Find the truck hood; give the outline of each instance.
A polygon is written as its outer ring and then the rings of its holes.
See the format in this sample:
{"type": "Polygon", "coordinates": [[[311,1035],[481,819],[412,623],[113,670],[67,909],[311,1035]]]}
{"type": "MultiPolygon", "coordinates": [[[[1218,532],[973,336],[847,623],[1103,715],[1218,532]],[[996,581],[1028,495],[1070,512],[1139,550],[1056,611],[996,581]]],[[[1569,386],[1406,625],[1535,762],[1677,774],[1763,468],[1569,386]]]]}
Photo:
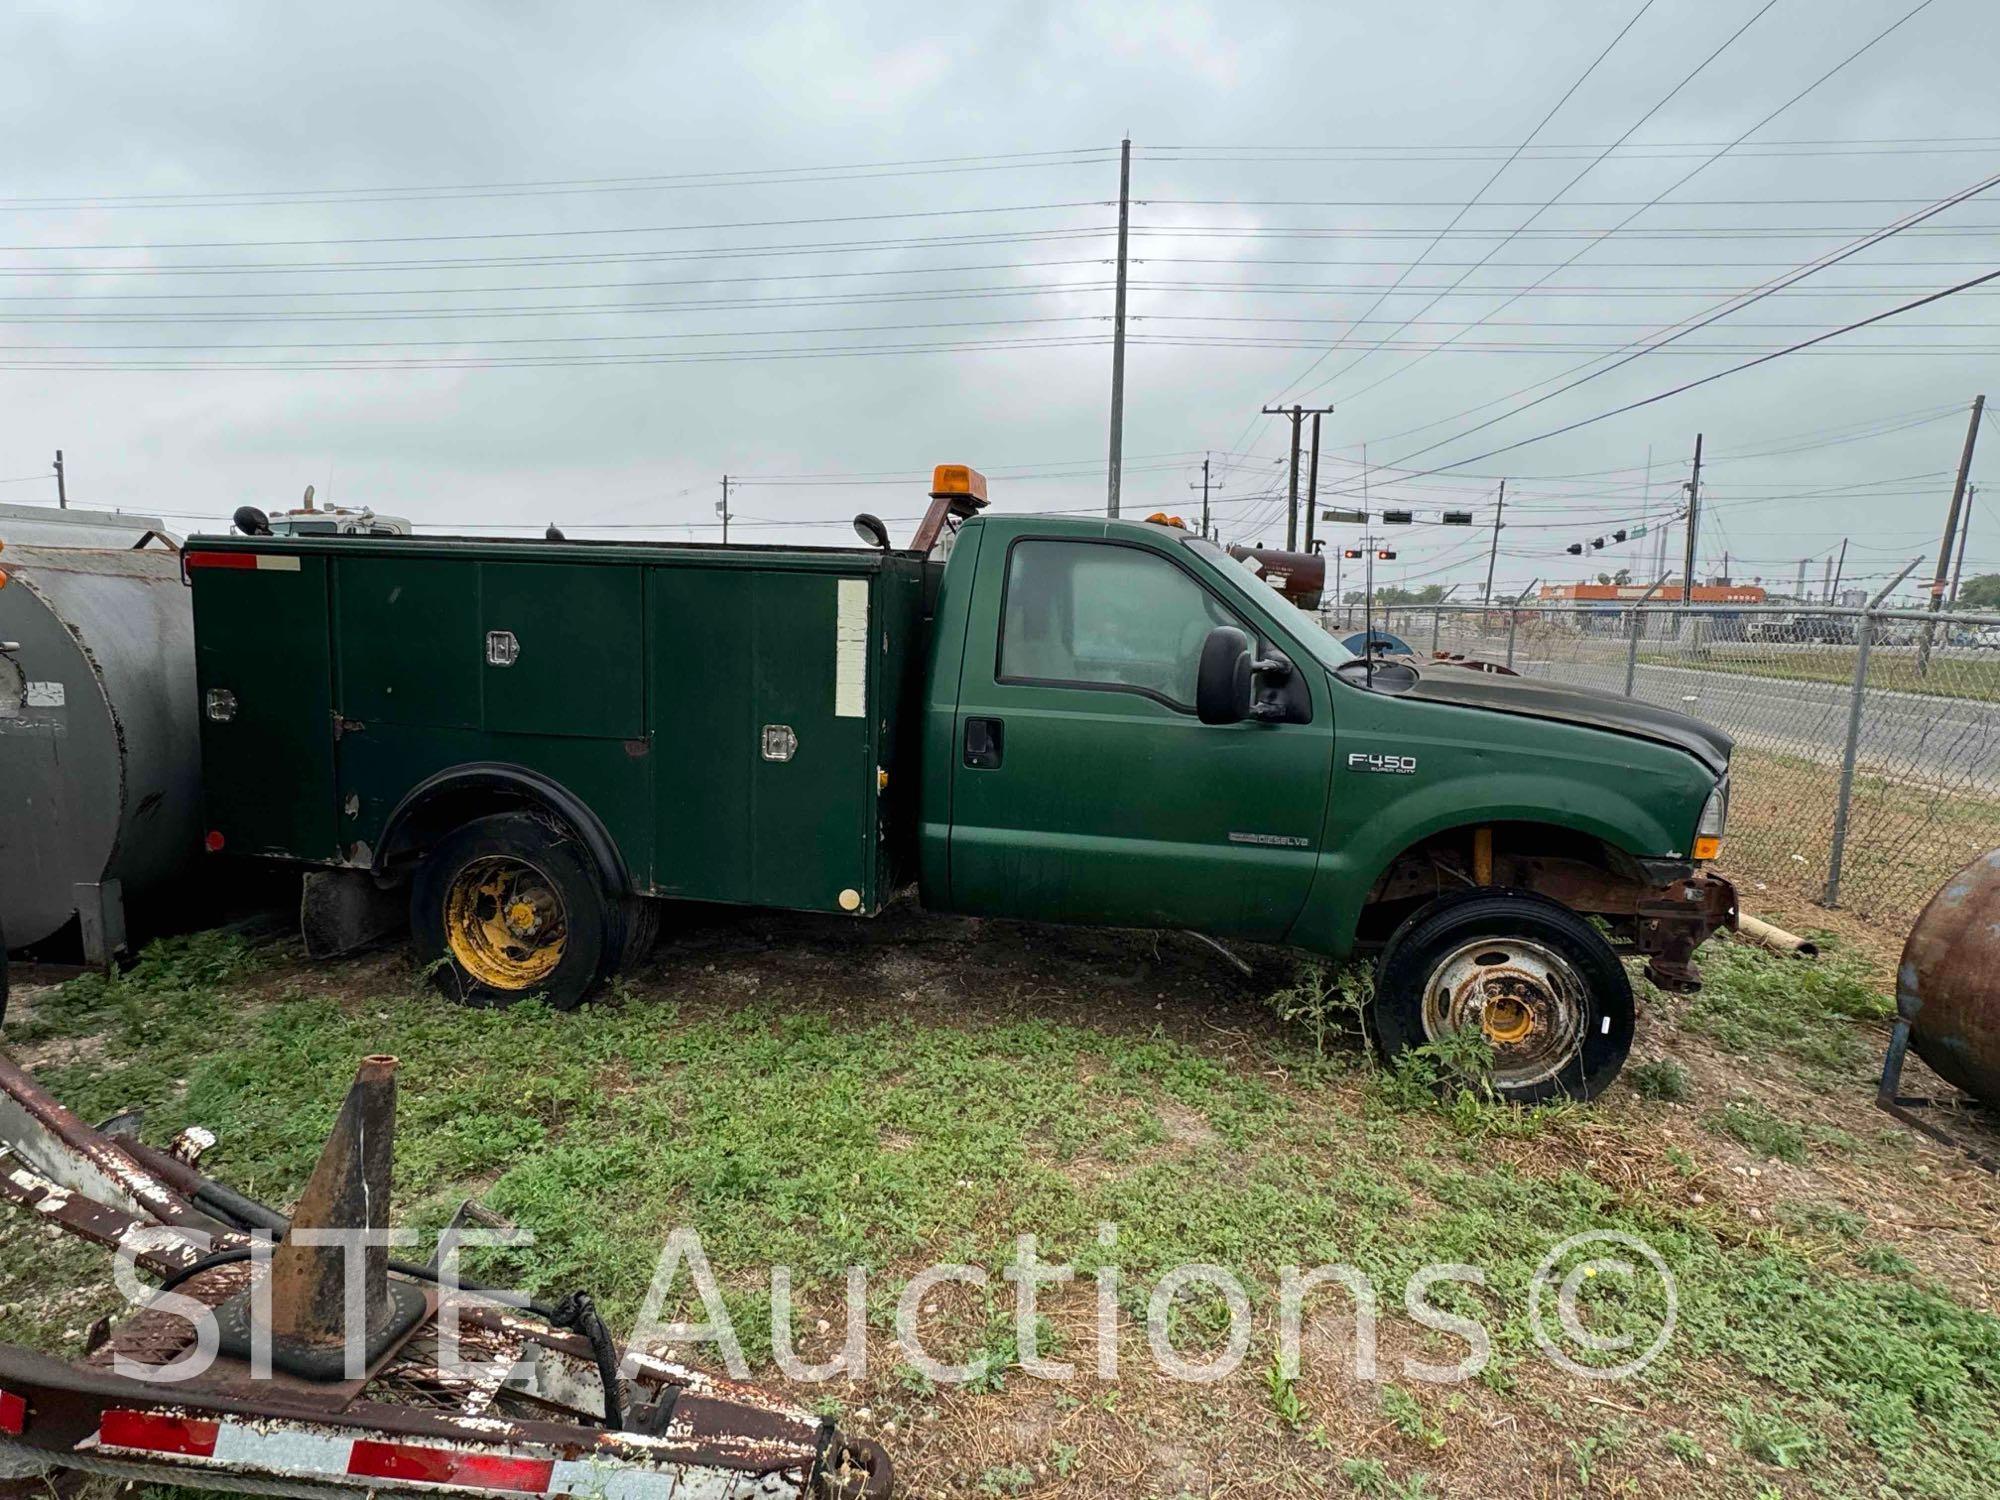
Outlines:
{"type": "Polygon", "coordinates": [[[1419,668],[1416,682],[1401,695],[1419,700],[1558,721],[1651,740],[1685,750],[1718,776],[1726,770],[1733,741],[1728,734],[1691,716],[1604,691],[1448,667],[1419,668]]]}

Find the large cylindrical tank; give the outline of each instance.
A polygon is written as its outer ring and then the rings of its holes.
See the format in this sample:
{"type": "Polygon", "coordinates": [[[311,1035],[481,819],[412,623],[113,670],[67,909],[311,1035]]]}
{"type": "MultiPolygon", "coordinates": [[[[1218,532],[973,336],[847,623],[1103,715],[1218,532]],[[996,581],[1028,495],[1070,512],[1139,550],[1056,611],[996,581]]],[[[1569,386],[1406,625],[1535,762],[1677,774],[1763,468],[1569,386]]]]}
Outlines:
{"type": "Polygon", "coordinates": [[[10,948],[38,944],[80,913],[86,954],[98,960],[123,945],[123,901],[165,892],[199,855],[199,757],[189,591],[181,584],[178,553],[141,518],[104,516],[104,526],[39,524],[0,514],[0,568],[8,577],[0,592],[0,924],[10,948]]]}
{"type": "Polygon", "coordinates": [[[1228,549],[1230,555],[1240,561],[1249,563],[1266,582],[1277,588],[1285,599],[1303,610],[1314,611],[1320,607],[1326,582],[1326,562],[1323,554],[1264,548],[1252,548],[1234,543],[1228,549]]]}
{"type": "Polygon", "coordinates": [[[1959,871],[1936,893],[1920,915],[1905,946],[1897,977],[1898,1014],[1910,1024],[1912,1046],[1941,1078],[1988,1103],[2000,1106],[2000,850],[1993,850],[1959,871]]]}

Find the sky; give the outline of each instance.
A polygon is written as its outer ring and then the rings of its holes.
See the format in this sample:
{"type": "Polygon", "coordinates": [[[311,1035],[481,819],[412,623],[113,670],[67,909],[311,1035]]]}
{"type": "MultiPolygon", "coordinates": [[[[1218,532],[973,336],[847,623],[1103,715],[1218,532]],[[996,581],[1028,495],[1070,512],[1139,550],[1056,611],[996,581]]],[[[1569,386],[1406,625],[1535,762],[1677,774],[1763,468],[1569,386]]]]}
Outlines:
{"type": "MultiPolygon", "coordinates": [[[[1119,140],[1132,140],[1123,511],[1199,517],[1205,454],[1222,537],[1281,545],[1290,424],[1263,405],[1332,406],[1322,422],[1322,503],[1412,510],[1389,581],[1483,587],[1499,482],[1508,481],[1495,570],[1502,588],[1625,568],[1649,580],[1703,437],[1699,572],[1819,591],[1844,538],[1843,583],[1877,585],[1937,545],[1975,393],[2000,394],[2000,280],[1600,421],[1587,420],[2000,269],[2000,186],[1879,241],[1868,238],[2000,172],[1992,89],[2000,10],[1987,1],[1792,0],[1445,1],[1434,5],[1095,4],[696,6],[669,4],[135,5],[66,0],[0,12],[0,501],[53,503],[52,451],[64,450],[71,504],[166,513],[181,530],[219,529],[239,504],[285,509],[311,483],[322,500],[410,517],[422,529],[715,540],[721,476],[732,475],[731,540],[846,544],[863,509],[907,539],[939,461],[980,467],[997,509],[1095,512],[1105,505],[1119,140]],[[1644,524],[1649,534],[1577,559],[1563,548],[1644,524]],[[1471,529],[1436,524],[1443,509],[1472,511],[1471,529]]],[[[1967,573],[2000,566],[2000,415],[1976,455],[1967,573]]]]}

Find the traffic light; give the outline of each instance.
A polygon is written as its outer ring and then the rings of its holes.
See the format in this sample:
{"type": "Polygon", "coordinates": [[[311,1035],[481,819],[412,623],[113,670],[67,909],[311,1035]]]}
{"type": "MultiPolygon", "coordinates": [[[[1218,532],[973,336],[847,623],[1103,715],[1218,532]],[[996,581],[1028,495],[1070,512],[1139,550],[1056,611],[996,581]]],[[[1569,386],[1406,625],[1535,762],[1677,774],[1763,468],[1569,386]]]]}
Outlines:
{"type": "Polygon", "coordinates": [[[1360,560],[1364,555],[1362,550],[1358,548],[1347,548],[1342,550],[1342,557],[1348,560],[1360,560]]]}
{"type": "Polygon", "coordinates": [[[1383,524],[1393,524],[1406,525],[1412,523],[1412,513],[1408,510],[1383,510],[1382,515],[1383,524]]]}
{"type": "Polygon", "coordinates": [[[1593,539],[1590,543],[1591,548],[1595,550],[1601,550],[1606,544],[1606,539],[1600,536],[1593,539]]]}
{"type": "Polygon", "coordinates": [[[1612,540],[1618,543],[1622,543],[1627,540],[1628,534],[1626,530],[1621,529],[1613,532],[1612,536],[1612,540]]]}
{"type": "Polygon", "coordinates": [[[1473,517],[1471,511],[1444,511],[1441,516],[1441,524],[1447,525],[1468,526],[1472,524],[1473,517]]]}
{"type": "Polygon", "coordinates": [[[1385,561],[1391,561],[1396,559],[1397,554],[1394,550],[1386,549],[1381,549],[1376,552],[1376,560],[1385,561]]]}
{"type": "Polygon", "coordinates": [[[1566,552],[1571,555],[1581,555],[1585,549],[1581,543],[1574,543],[1567,546],[1566,552]]]}

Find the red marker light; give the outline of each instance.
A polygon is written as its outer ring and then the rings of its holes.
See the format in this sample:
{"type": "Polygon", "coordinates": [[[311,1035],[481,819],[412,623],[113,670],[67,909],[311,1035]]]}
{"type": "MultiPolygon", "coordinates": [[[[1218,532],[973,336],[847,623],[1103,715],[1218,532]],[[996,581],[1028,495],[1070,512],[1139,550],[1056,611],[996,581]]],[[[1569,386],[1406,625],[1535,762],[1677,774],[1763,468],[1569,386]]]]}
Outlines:
{"type": "Polygon", "coordinates": [[[212,853],[221,851],[225,844],[225,836],[220,830],[210,829],[204,837],[204,846],[207,851],[212,853]]]}

